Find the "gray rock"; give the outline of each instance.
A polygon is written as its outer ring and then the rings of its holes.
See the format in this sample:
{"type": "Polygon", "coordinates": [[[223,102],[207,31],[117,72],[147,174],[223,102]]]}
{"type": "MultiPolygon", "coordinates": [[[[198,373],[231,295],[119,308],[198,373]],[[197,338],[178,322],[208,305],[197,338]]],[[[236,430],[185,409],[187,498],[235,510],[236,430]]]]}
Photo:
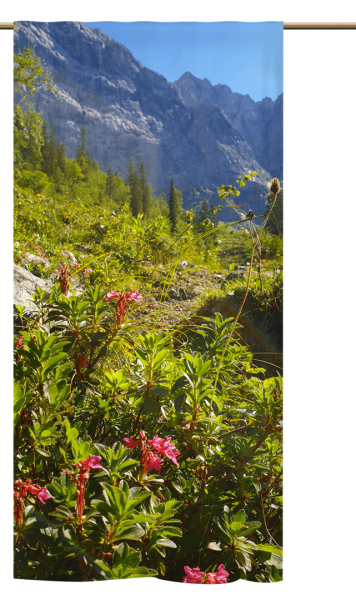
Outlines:
{"type": "Polygon", "coordinates": [[[24,259],[26,262],[36,266],[41,265],[43,265],[44,268],[48,268],[50,265],[50,261],[47,259],[27,252],[27,253],[24,254],[24,259]]]}
{"type": "MultiPolygon", "coordinates": [[[[33,301],[32,295],[36,292],[39,287],[48,293],[53,289],[55,282],[37,277],[24,268],[12,262],[12,310],[14,311],[16,305],[25,307],[23,317],[24,327],[26,323],[36,318],[38,314],[38,310],[33,301]]],[[[16,313],[12,312],[12,335],[16,335],[21,327],[21,322],[19,317],[16,313]]],[[[78,286],[68,293],[77,295],[82,294],[84,290],[83,286],[78,286]]],[[[49,327],[44,328],[49,331],[49,327]]]]}
{"type": "Polygon", "coordinates": [[[63,250],[62,249],[61,254],[70,264],[75,264],[78,262],[73,253],[67,250],[63,250]]]}
{"type": "MultiPolygon", "coordinates": [[[[80,129],[83,124],[87,131],[87,144],[91,156],[105,172],[111,163],[125,177],[131,155],[138,167],[142,160],[145,165],[148,179],[155,194],[168,193],[170,177],[174,177],[175,186],[183,192],[185,209],[194,206],[205,197],[219,204],[217,189],[223,184],[234,183],[238,174],[248,169],[257,171],[260,179],[241,189],[241,203],[250,199],[260,182],[262,186],[250,206],[258,214],[264,210],[265,182],[272,176],[282,177],[282,96],[274,102],[267,98],[257,104],[248,96],[233,93],[227,86],[213,86],[206,80],[202,81],[186,73],[174,84],[139,63],[126,48],[106,35],[99,29],[94,30],[79,22],[17,22],[14,40],[17,49],[36,45],[36,54],[46,62],[46,68],[51,71],[59,96],[42,88],[33,96],[37,110],[42,110],[44,119],[53,120],[57,140],[66,144],[68,157],[73,157],[80,142],[80,129]]],[[[224,209],[224,219],[236,214],[229,209],[224,209]]]]}

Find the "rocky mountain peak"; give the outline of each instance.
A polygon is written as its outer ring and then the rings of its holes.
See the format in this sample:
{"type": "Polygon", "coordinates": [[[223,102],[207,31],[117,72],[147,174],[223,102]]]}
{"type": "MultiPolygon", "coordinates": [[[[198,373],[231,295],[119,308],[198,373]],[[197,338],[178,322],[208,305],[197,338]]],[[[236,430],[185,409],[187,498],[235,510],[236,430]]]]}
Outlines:
{"type": "Polygon", "coordinates": [[[91,156],[105,170],[111,165],[125,178],[131,155],[137,165],[144,161],[148,179],[155,193],[168,192],[170,177],[174,177],[174,186],[182,191],[186,208],[200,202],[205,195],[218,202],[216,190],[223,184],[234,184],[237,175],[247,169],[256,170],[264,181],[270,176],[282,177],[282,101],[266,99],[256,103],[248,96],[235,93],[226,85],[213,86],[208,79],[199,79],[190,73],[185,73],[174,83],[169,82],[161,75],[147,68],[134,58],[128,49],[105,34],[99,29],[92,29],[80,22],[18,22],[15,33],[16,48],[35,45],[36,54],[45,61],[59,92],[59,97],[46,90],[39,90],[35,97],[36,106],[47,120],[52,119],[58,141],[66,143],[68,156],[72,158],[79,143],[81,126],[86,126],[88,147],[91,156]]]}

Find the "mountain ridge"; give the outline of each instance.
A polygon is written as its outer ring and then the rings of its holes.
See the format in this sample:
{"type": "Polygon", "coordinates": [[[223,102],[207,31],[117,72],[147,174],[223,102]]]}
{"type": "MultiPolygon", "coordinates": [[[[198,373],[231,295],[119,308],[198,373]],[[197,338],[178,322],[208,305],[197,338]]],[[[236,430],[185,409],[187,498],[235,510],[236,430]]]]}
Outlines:
{"type": "MultiPolygon", "coordinates": [[[[192,99],[190,88],[184,82],[184,73],[177,82],[171,83],[163,76],[147,68],[134,58],[130,51],[98,29],[92,29],[80,22],[58,22],[52,23],[18,22],[15,33],[15,41],[17,49],[36,44],[35,53],[46,62],[62,101],[52,92],[40,89],[35,96],[35,101],[44,118],[53,120],[58,141],[67,143],[68,156],[73,157],[79,142],[80,126],[86,125],[88,148],[91,156],[105,171],[111,163],[124,177],[131,155],[137,166],[142,160],[146,167],[147,176],[156,194],[168,190],[170,176],[174,177],[175,186],[183,192],[186,209],[199,203],[209,189],[211,199],[217,200],[216,189],[222,184],[233,184],[238,174],[246,169],[257,170],[263,184],[269,176],[281,175],[266,169],[262,163],[281,163],[281,151],[278,140],[273,138],[269,144],[263,139],[274,118],[278,120],[278,114],[270,108],[258,109],[256,118],[246,113],[242,125],[237,99],[232,95],[234,102],[229,106],[226,98],[233,94],[244,99],[239,105],[255,102],[221,84],[214,86],[207,80],[199,80],[190,74],[190,87],[193,80],[195,93],[199,91],[201,100],[192,99]],[[256,147],[262,138],[264,149],[259,151],[261,162],[256,157],[256,147]],[[214,102],[209,100],[210,88],[215,89],[214,102]],[[275,155],[280,155],[276,162],[275,155]]],[[[254,208],[262,208],[263,202],[259,200],[254,208]]],[[[248,194],[254,191],[251,183],[248,194]]]]}

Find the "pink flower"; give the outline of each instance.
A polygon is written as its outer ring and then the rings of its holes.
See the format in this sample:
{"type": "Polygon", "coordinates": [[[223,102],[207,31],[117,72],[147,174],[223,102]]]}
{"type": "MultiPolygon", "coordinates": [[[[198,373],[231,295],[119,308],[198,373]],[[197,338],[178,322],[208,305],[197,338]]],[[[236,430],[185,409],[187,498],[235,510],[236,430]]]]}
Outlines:
{"type": "Polygon", "coordinates": [[[24,338],[23,336],[19,336],[16,340],[16,343],[15,344],[17,349],[21,348],[23,346],[23,342],[24,338]]]}
{"type": "Polygon", "coordinates": [[[181,266],[184,268],[186,268],[188,266],[188,262],[184,260],[184,261],[181,262],[181,266]]]}
{"type": "Polygon", "coordinates": [[[47,488],[40,488],[36,486],[30,485],[27,487],[27,491],[37,496],[37,497],[43,505],[44,503],[45,505],[45,501],[52,498],[52,497],[48,492],[47,488]]]}
{"type": "Polygon", "coordinates": [[[140,302],[142,299],[142,295],[141,295],[137,292],[130,292],[129,295],[130,298],[136,302],[140,302]]]}
{"type": "Polygon", "coordinates": [[[69,266],[73,269],[75,269],[79,268],[79,264],[78,263],[74,263],[69,266]]]}
{"type": "Polygon", "coordinates": [[[184,570],[186,575],[183,579],[184,584],[185,583],[189,583],[200,584],[205,574],[203,574],[205,573],[200,571],[199,567],[198,567],[191,569],[190,567],[186,566],[185,565],[184,570]]]}
{"type": "Polygon", "coordinates": [[[107,294],[107,295],[104,301],[107,302],[108,302],[114,298],[120,298],[121,296],[122,295],[118,292],[113,291],[115,290],[110,290],[107,294]]]}
{"type": "Polygon", "coordinates": [[[136,441],[134,440],[134,436],[129,437],[131,438],[124,438],[123,441],[127,448],[133,448],[141,445],[141,441],[136,441]]]}
{"type": "Polygon", "coordinates": [[[92,269],[88,268],[90,269],[85,269],[84,271],[84,275],[90,275],[88,274],[92,273],[92,269]]]}
{"type": "Polygon", "coordinates": [[[101,456],[94,456],[93,454],[89,454],[89,458],[87,460],[83,460],[79,463],[72,464],[76,467],[81,467],[85,469],[102,469],[102,466],[98,463],[102,460],[101,456]]]}
{"type": "Polygon", "coordinates": [[[175,446],[171,442],[171,437],[166,437],[164,441],[157,435],[155,435],[152,440],[148,440],[148,444],[153,446],[154,450],[159,453],[168,458],[178,467],[178,463],[176,457],[180,455],[180,452],[176,450],[175,446]]]}
{"type": "Polygon", "coordinates": [[[159,458],[157,455],[152,452],[149,452],[148,454],[147,467],[147,471],[150,471],[154,469],[158,471],[161,471],[161,464],[163,461],[163,459],[159,458]]]}
{"type": "Polygon", "coordinates": [[[230,574],[224,569],[224,565],[220,564],[218,568],[216,573],[208,573],[206,583],[209,584],[218,584],[227,583],[227,578],[230,574]]]}

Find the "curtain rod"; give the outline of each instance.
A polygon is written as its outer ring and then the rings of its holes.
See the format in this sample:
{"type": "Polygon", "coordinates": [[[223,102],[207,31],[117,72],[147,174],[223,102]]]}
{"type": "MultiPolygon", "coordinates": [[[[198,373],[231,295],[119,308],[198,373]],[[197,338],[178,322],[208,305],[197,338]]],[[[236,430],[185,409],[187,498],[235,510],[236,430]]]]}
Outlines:
{"type": "MultiPolygon", "coordinates": [[[[356,23],[348,22],[344,23],[338,22],[333,23],[329,22],[320,23],[314,22],[309,23],[305,22],[283,22],[283,30],[356,30],[356,23]]],[[[0,30],[14,30],[14,23],[0,22],[0,30]]]]}

